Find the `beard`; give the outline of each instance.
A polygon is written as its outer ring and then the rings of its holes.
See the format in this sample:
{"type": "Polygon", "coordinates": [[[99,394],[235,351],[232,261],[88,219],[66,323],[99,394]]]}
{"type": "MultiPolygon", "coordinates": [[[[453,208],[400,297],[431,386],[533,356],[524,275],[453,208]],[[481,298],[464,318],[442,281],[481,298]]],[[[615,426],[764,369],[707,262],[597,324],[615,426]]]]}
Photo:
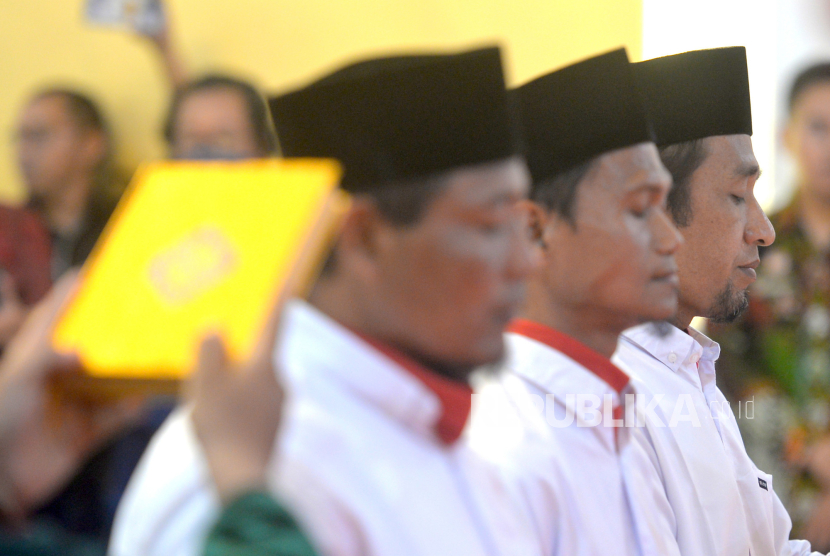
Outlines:
{"type": "Polygon", "coordinates": [[[748,290],[736,290],[731,280],[717,296],[707,312],[706,317],[715,323],[723,324],[733,322],[746,310],[749,304],[748,290]]]}

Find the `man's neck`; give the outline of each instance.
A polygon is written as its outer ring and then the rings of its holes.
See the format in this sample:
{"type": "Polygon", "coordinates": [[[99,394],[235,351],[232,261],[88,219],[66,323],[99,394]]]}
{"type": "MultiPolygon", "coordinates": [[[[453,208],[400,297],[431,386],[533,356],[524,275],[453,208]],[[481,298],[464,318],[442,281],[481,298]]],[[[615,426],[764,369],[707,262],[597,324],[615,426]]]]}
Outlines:
{"type": "Polygon", "coordinates": [[[693,310],[687,307],[680,301],[678,308],[678,310],[674,317],[667,320],[668,323],[684,331],[688,330],[695,315],[693,310]]]}
{"type": "Polygon", "coordinates": [[[573,338],[600,354],[610,359],[616,349],[619,336],[625,329],[636,323],[624,322],[618,317],[591,307],[570,305],[566,303],[558,303],[554,300],[535,295],[531,286],[528,291],[528,296],[520,316],[524,318],[552,328],[573,338]]]}
{"type": "Polygon", "coordinates": [[[810,188],[802,187],[802,191],[799,206],[800,218],[802,226],[813,246],[817,249],[821,251],[827,250],[830,246],[830,199],[823,196],[810,193],[810,188]]]}
{"type": "Polygon", "coordinates": [[[389,327],[377,322],[363,311],[361,302],[355,300],[360,298],[344,279],[337,277],[321,277],[314,286],[308,299],[309,303],[328,316],[348,329],[386,344],[430,370],[446,378],[463,383],[467,383],[470,376],[475,369],[471,367],[447,365],[406,349],[387,338],[389,327]]]}
{"type": "Polygon", "coordinates": [[[88,176],[80,176],[69,181],[57,190],[56,195],[43,200],[44,217],[50,230],[58,234],[70,234],[78,231],[85,215],[92,188],[92,178],[88,176]]]}

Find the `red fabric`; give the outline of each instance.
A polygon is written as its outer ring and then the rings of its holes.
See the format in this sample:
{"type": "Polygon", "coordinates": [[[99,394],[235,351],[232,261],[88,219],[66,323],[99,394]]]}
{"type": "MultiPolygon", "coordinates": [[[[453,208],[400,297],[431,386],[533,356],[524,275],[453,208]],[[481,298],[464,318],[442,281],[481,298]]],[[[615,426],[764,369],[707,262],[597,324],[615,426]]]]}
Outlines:
{"type": "Polygon", "coordinates": [[[508,332],[519,334],[544,344],[564,354],[586,368],[613,388],[620,395],[630,381],[629,376],[617,367],[608,359],[575,339],[552,328],[526,319],[515,319],[508,328],[508,332]]]}
{"type": "Polygon", "coordinates": [[[427,368],[389,345],[355,331],[354,332],[370,345],[415,377],[439,398],[441,405],[442,413],[440,419],[435,425],[435,434],[444,444],[449,445],[457,441],[461,435],[471,412],[472,396],[473,390],[468,384],[452,380],[442,376],[427,368]]]}
{"type": "Polygon", "coordinates": [[[38,215],[29,210],[0,205],[0,267],[11,275],[15,282],[22,300],[26,305],[32,305],[41,299],[48,291],[51,286],[51,240],[48,230],[38,215]]]}

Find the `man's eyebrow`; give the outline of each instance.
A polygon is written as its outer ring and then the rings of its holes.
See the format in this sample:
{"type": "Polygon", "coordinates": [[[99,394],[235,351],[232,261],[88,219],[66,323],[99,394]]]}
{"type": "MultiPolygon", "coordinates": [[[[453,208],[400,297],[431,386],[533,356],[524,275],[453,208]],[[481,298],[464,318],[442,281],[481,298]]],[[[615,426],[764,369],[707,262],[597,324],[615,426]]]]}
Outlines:
{"type": "Polygon", "coordinates": [[[529,198],[531,188],[529,187],[518,187],[500,191],[486,196],[482,196],[481,200],[484,205],[491,206],[495,206],[515,203],[521,200],[529,198]]]}
{"type": "Polygon", "coordinates": [[[736,170],[736,176],[743,178],[756,177],[756,179],[760,177],[762,173],[761,169],[757,163],[749,163],[747,164],[741,164],[736,170]]]}
{"type": "Polygon", "coordinates": [[[520,192],[515,191],[511,192],[506,192],[490,197],[487,201],[487,205],[498,205],[509,204],[514,203],[527,197],[520,192]]]}

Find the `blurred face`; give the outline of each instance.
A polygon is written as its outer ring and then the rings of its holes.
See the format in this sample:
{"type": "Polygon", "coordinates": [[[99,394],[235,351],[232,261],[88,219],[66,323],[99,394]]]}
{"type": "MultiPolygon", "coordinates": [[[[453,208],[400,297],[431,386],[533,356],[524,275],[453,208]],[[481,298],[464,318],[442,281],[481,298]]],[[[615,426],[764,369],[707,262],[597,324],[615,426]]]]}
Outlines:
{"type": "Polygon", "coordinates": [[[660,162],[658,151],[653,143],[644,143],[601,155],[578,184],[572,222],[556,214],[537,209],[546,220],[541,227],[542,235],[536,243],[544,254],[544,262],[534,280],[542,280],[555,306],[570,308],[582,317],[599,319],[606,326],[613,323],[621,330],[643,321],[669,318],[676,310],[678,285],[674,255],[682,240],[666,213],[665,204],[671,184],[671,177],[660,162]]]}
{"type": "Polygon", "coordinates": [[[788,150],[797,163],[801,185],[815,198],[821,199],[825,202],[830,202],[830,82],[810,86],[802,92],[795,105],[784,135],[785,143],[788,150]]]}
{"type": "Polygon", "coordinates": [[[680,282],[680,311],[688,315],[706,317],[717,321],[734,320],[747,305],[746,290],[756,277],[755,269],[759,262],[758,245],[771,245],[775,237],[774,230],[755,197],[754,188],[760,173],[749,135],[732,135],[706,138],[705,144],[708,154],[701,166],[692,174],[690,181],[691,223],[680,229],[685,241],[677,254],[680,282]]]}
{"type": "Polygon", "coordinates": [[[243,96],[239,91],[226,87],[216,87],[196,91],[186,96],[180,104],[175,117],[171,150],[171,157],[181,159],[229,159],[252,158],[263,156],[257,145],[254,128],[243,96]]]}
{"type": "Polygon", "coordinates": [[[25,186],[30,196],[36,199],[48,199],[59,193],[62,187],[79,174],[88,173],[99,163],[103,152],[96,148],[100,142],[93,132],[80,129],[70,114],[64,99],[59,96],[48,96],[33,100],[22,112],[16,134],[17,158],[25,186]]]}
{"type": "Polygon", "coordinates": [[[523,281],[532,266],[524,234],[523,219],[516,203],[528,195],[529,178],[525,163],[517,158],[508,161],[456,170],[449,174],[448,183],[435,197],[416,224],[403,228],[385,225],[379,230],[375,247],[375,270],[368,297],[376,327],[384,333],[384,339],[463,379],[471,368],[498,360],[503,354],[503,330],[516,313],[523,296],[523,281]]]}

